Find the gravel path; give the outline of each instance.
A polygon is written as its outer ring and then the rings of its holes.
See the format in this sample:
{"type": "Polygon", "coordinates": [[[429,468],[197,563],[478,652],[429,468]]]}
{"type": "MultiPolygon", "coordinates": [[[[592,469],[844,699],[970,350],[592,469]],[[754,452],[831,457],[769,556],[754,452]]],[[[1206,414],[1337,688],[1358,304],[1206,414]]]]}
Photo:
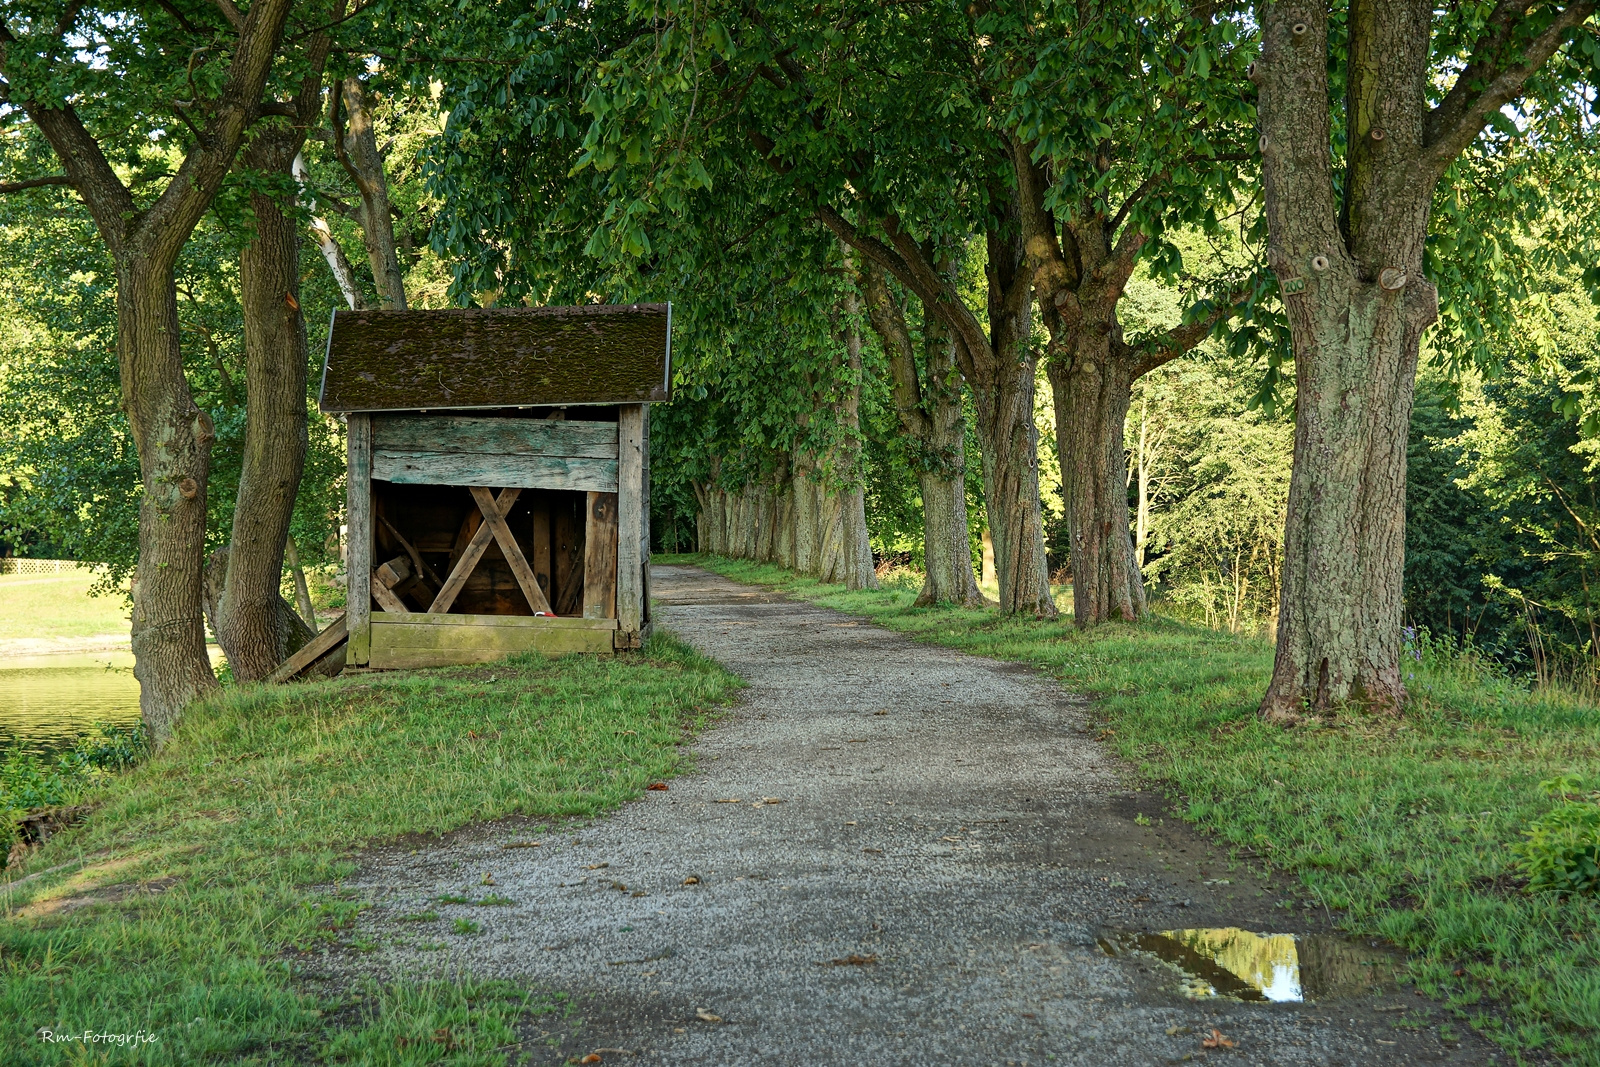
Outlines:
{"type": "Polygon", "coordinates": [[[377,900],[361,931],[384,946],[340,966],[397,976],[461,970],[569,994],[574,1008],[534,1020],[524,1047],[536,1063],[561,1063],[599,1049],[602,1061],[638,1064],[1159,1064],[1207,1057],[1241,1065],[1494,1063],[1493,1053],[1475,1037],[1442,1041],[1435,1007],[1404,990],[1295,1005],[1185,999],[1172,969],[1140,954],[1107,955],[1097,940],[1115,931],[1230,926],[1275,933],[1317,931],[1320,916],[1250,878],[1165,814],[1160,799],[1120,787],[1123,772],[1091,735],[1085,702],[1025,669],[924,645],[821,607],[791,601],[690,568],[658,567],[653,574],[660,622],[749,681],[739,707],[697,743],[698,769],[609,817],[535,848],[504,850],[503,843],[530,836],[527,823],[478,825],[431,845],[375,851],[352,884],[377,900]],[[434,904],[438,896],[495,894],[514,902],[500,907],[434,904]],[[424,935],[398,917],[428,907],[444,917],[424,935]],[[452,934],[449,920],[470,917],[485,929],[476,937],[452,934]],[[1237,1047],[1206,1051],[1200,1041],[1216,1027],[1237,1047]]]}

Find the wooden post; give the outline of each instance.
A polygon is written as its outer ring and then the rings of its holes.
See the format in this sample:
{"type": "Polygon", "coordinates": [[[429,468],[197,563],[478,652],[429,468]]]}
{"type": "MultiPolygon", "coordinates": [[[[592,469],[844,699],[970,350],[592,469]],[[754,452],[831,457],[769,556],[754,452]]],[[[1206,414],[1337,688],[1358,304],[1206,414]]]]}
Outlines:
{"type": "Polygon", "coordinates": [[[649,542],[640,543],[648,524],[644,494],[646,405],[624,405],[619,408],[618,441],[618,502],[617,507],[618,541],[616,569],[616,613],[619,635],[639,633],[644,623],[644,581],[642,562],[649,542]]]}
{"type": "Polygon", "coordinates": [[[352,413],[347,416],[348,457],[347,480],[347,548],[346,553],[347,587],[346,626],[349,636],[346,657],[347,665],[366,666],[370,657],[371,580],[373,537],[371,482],[371,417],[365,414],[352,413]]]}
{"type": "Polygon", "coordinates": [[[587,495],[587,509],[583,579],[582,614],[584,618],[597,619],[616,618],[616,597],[618,526],[617,494],[590,491],[587,495]]]}

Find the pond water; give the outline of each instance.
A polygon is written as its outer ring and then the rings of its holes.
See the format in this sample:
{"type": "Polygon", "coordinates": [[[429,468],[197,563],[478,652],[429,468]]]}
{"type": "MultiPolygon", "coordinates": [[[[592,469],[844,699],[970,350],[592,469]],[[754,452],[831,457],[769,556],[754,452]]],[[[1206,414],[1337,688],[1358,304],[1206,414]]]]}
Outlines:
{"type": "Polygon", "coordinates": [[[105,651],[101,652],[12,657],[0,664],[0,749],[17,748],[46,757],[70,749],[77,739],[99,722],[130,726],[139,720],[139,686],[133,674],[133,654],[127,651],[105,651]]]}

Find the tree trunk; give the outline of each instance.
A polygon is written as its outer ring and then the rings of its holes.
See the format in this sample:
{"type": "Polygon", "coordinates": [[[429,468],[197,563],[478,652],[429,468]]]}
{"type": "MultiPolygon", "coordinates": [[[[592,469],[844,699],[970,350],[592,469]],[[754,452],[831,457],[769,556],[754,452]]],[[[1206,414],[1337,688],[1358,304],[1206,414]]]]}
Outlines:
{"type": "Polygon", "coordinates": [[[286,541],[285,552],[286,561],[294,584],[297,609],[301,617],[314,632],[318,629],[314,606],[312,602],[305,573],[301,563],[294,538],[291,534],[286,541]]]}
{"type": "Polygon", "coordinates": [[[1124,342],[1116,311],[1147,237],[1120,214],[1107,216],[1103,204],[1080,203],[1064,229],[1044,206],[1047,183],[1029,144],[1012,141],[1012,163],[1017,182],[1020,224],[1033,284],[1050,342],[1047,369],[1051,380],[1072,560],[1075,623],[1084,628],[1112,619],[1134,620],[1148,611],[1142,577],[1129,528],[1124,430],[1134,380],[1190,350],[1222,319],[1232,314],[1239,291],[1198,319],[1147,339],[1136,350],[1124,342]]]}
{"type": "Polygon", "coordinates": [[[1261,711],[1270,719],[1294,720],[1306,709],[1318,714],[1349,700],[1397,713],[1405,697],[1400,668],[1407,437],[1421,332],[1436,316],[1435,289],[1421,280],[1410,284],[1410,299],[1347,278],[1347,286],[1325,285],[1314,303],[1293,295],[1286,299],[1296,351],[1297,416],[1274,671],[1261,711]]]}
{"type": "MultiPolygon", "coordinates": [[[[217,637],[238,681],[255,681],[264,678],[297,647],[298,630],[287,626],[280,608],[284,553],[307,450],[306,378],[309,359],[304,321],[299,305],[299,230],[296,220],[273,195],[252,191],[251,205],[255,220],[255,237],[240,253],[240,282],[247,364],[247,401],[244,451],[233,523],[225,586],[216,621],[217,637]]],[[[288,175],[304,134],[292,128],[277,128],[260,134],[245,151],[245,165],[268,173],[288,175]]]]}
{"type": "Polygon", "coordinates": [[[139,457],[143,490],[139,511],[139,555],[133,586],[132,639],[142,718],[153,739],[165,740],[185,705],[217,687],[207,653],[201,610],[201,589],[206,530],[206,495],[213,430],[209,416],[194,404],[183,369],[174,277],[171,264],[159,265],[142,256],[126,256],[117,263],[118,348],[124,403],[139,457]]]}
{"type": "Polygon", "coordinates": [[[859,296],[852,287],[845,292],[843,312],[844,324],[843,337],[849,381],[843,396],[838,419],[841,435],[837,451],[837,469],[843,475],[845,488],[838,493],[840,566],[838,578],[849,590],[880,589],[876,575],[864,509],[864,493],[860,484],[861,471],[860,404],[862,385],[862,341],[859,326],[859,296]]]}
{"type": "Polygon", "coordinates": [[[334,138],[338,157],[360,193],[362,230],[380,302],[384,308],[404,310],[407,306],[403,273],[399,261],[394,234],[392,214],[382,156],[378,150],[370,105],[364,88],[358,80],[350,78],[338,85],[337,101],[346,113],[348,126],[341,131],[339,123],[335,123],[334,138]]]}
{"type": "MultiPolygon", "coordinates": [[[[328,224],[322,217],[312,214],[308,220],[308,226],[349,308],[353,310],[363,309],[364,301],[351,264],[328,224]]],[[[292,164],[293,175],[303,191],[309,184],[309,173],[302,155],[297,153],[292,164]]]]}
{"type": "Polygon", "coordinates": [[[965,492],[965,429],[953,338],[945,322],[923,309],[923,367],[919,374],[914,346],[902,309],[890,290],[881,267],[865,259],[858,278],[870,321],[883,346],[890,370],[892,395],[901,429],[907,438],[907,450],[917,472],[923,505],[925,582],[915,606],[950,603],[979,608],[984,602],[972,565],[965,492]]]}
{"type": "Polygon", "coordinates": [[[1065,512],[1070,534],[1075,624],[1083,628],[1110,619],[1134,620],[1146,614],[1147,602],[1131,534],[1127,498],[1128,482],[1124,429],[1131,396],[1133,361],[1118,349],[1118,339],[1108,330],[1095,336],[1079,330],[1077,348],[1070,360],[1053,359],[1046,365],[1053,391],[1065,512]]]}
{"type": "Polygon", "coordinates": [[[1037,355],[1029,344],[1031,329],[1031,288],[1023,267],[1021,242],[992,231],[989,235],[988,289],[991,357],[974,363],[966,378],[974,400],[981,446],[988,526],[994,541],[1001,611],[1054,618],[1058,612],[1049,588],[1038,483],[1037,449],[1038,433],[1034,419],[1037,355]]]}
{"type": "MultiPolygon", "coordinates": [[[[1420,276],[1432,190],[1453,152],[1448,134],[1431,148],[1427,72],[1432,8],[1424,3],[1353,4],[1349,52],[1348,151],[1341,197],[1333,181],[1331,116],[1328,109],[1327,10],[1319,4],[1276,4],[1262,10],[1264,52],[1255,76],[1260,85],[1265,208],[1272,240],[1269,252],[1289,321],[1296,366],[1296,435],[1288,508],[1274,672],[1259,711],[1268,720],[1290,721],[1352,701],[1397,714],[1405,696],[1399,667],[1407,436],[1421,333],[1437,318],[1437,290],[1420,276]]],[[[1479,80],[1462,74],[1462,87],[1479,80]]]]}

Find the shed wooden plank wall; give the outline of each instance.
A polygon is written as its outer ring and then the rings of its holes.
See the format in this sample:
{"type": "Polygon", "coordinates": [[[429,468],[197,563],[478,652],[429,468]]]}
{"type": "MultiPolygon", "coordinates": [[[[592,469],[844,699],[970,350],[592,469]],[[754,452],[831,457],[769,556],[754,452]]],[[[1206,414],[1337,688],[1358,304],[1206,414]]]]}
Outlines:
{"type": "Polygon", "coordinates": [[[373,417],[373,478],[396,483],[556,489],[590,492],[617,492],[617,423],[588,421],[405,415],[373,417]]]}

